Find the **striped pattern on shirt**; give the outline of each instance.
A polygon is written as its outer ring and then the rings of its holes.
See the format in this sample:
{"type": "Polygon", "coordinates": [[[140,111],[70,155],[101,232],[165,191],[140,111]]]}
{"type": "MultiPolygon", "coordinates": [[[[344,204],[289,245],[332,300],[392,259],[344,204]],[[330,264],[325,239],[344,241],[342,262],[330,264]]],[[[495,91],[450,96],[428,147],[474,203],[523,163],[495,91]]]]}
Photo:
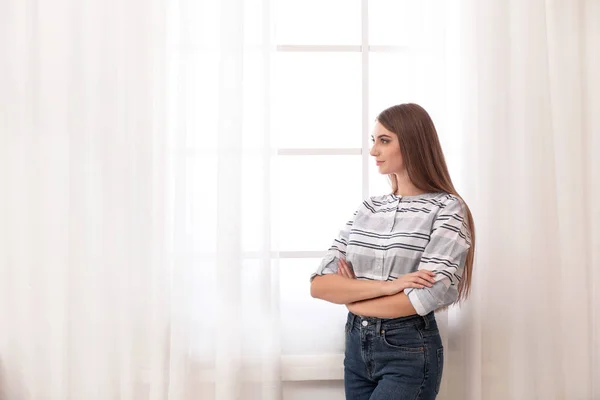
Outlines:
{"type": "Polygon", "coordinates": [[[398,196],[391,194],[372,197],[364,201],[340,232],[310,280],[319,275],[337,273],[339,259],[344,257],[352,267],[357,279],[382,280],[391,280],[423,268],[436,272],[436,283],[430,288],[409,288],[404,291],[419,315],[425,315],[441,307],[454,303],[458,297],[458,286],[463,274],[466,257],[471,244],[470,232],[467,226],[465,209],[462,202],[458,197],[445,193],[428,193],[415,196],[398,196]]]}

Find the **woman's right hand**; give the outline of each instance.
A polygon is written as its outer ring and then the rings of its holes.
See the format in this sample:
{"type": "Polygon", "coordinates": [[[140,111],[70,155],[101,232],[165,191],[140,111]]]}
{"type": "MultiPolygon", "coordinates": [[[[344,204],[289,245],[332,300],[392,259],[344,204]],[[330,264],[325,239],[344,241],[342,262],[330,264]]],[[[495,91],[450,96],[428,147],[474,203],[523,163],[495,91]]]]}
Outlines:
{"type": "Polygon", "coordinates": [[[420,270],[415,272],[406,274],[394,280],[386,282],[386,291],[388,291],[387,295],[393,295],[401,292],[407,288],[417,288],[432,287],[435,282],[435,274],[433,271],[425,270],[420,270]]]}

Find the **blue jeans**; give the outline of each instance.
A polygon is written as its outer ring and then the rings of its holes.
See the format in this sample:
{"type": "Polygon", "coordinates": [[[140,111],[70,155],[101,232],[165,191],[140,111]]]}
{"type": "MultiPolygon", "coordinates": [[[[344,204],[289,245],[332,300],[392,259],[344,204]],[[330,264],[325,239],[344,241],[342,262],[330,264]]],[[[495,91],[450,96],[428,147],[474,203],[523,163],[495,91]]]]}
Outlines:
{"type": "Polygon", "coordinates": [[[344,386],[347,400],[434,400],[439,390],[443,368],[443,347],[433,312],[425,316],[416,315],[392,319],[384,319],[364,317],[349,313],[346,325],[344,371],[344,386]]]}

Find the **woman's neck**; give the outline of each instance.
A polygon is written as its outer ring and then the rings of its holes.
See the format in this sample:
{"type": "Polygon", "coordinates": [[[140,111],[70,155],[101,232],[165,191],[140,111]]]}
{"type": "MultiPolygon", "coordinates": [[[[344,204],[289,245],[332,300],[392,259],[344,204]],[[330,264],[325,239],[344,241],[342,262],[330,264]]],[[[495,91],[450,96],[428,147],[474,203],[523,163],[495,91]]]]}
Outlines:
{"type": "Polygon", "coordinates": [[[407,174],[395,174],[397,185],[397,189],[394,194],[398,196],[414,196],[426,193],[426,192],[422,190],[415,186],[409,178],[407,174]]]}

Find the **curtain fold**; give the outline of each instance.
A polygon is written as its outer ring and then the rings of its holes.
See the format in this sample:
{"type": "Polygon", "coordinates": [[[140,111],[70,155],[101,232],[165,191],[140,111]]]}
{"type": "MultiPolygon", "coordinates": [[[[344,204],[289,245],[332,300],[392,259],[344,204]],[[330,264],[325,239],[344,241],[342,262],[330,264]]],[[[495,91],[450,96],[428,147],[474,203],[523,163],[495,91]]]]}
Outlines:
{"type": "Polygon", "coordinates": [[[473,297],[460,313],[462,322],[449,339],[455,357],[448,363],[452,380],[447,382],[445,398],[486,399],[591,399],[599,396],[596,380],[598,373],[598,303],[596,289],[600,283],[597,249],[599,208],[594,199],[600,186],[596,157],[599,129],[597,111],[600,107],[600,88],[595,71],[600,34],[595,23],[600,17],[598,4],[592,1],[464,2],[462,6],[463,34],[463,123],[465,135],[465,169],[471,176],[466,179],[466,197],[471,200],[478,230],[478,252],[475,271],[473,297]]]}

